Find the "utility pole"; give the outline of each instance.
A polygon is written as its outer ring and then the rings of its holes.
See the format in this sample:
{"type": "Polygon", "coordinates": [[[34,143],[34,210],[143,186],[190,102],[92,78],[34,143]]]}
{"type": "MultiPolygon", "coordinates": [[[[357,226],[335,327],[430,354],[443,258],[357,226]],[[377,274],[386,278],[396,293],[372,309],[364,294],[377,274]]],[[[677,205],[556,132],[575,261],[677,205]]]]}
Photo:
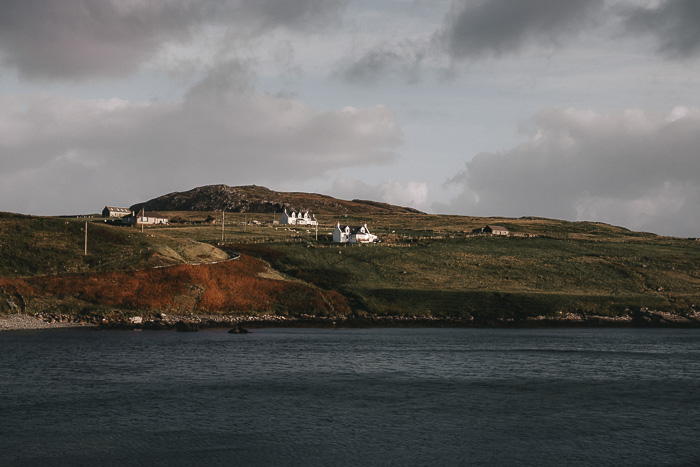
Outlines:
{"type": "Polygon", "coordinates": [[[247,215],[245,215],[244,218],[244,232],[247,232],[247,215]]]}
{"type": "Polygon", "coordinates": [[[221,238],[221,242],[223,243],[225,239],[224,229],[225,223],[225,207],[222,211],[222,227],[221,238]]]}
{"type": "Polygon", "coordinates": [[[315,240],[318,241],[318,222],[315,226],[315,240]]]}
{"type": "Polygon", "coordinates": [[[85,225],[85,234],[84,251],[84,255],[87,256],[88,240],[88,223],[86,220],[85,225]]]}
{"type": "MultiPolygon", "coordinates": [[[[145,214],[145,207],[142,207],[141,214],[141,230],[142,234],[144,232],[145,214]]],[[[137,220],[138,222],[138,219],[137,220]]]]}

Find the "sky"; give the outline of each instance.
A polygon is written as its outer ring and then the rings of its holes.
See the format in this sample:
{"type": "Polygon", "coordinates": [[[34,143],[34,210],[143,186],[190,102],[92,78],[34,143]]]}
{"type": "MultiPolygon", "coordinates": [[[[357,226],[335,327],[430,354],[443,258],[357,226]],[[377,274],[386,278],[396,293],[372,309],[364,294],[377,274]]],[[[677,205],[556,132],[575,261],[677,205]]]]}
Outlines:
{"type": "Polygon", "coordinates": [[[262,185],[275,190],[317,192],[345,199],[367,199],[414,207],[429,213],[516,217],[531,216],[603,222],[664,235],[700,237],[700,1],[694,0],[215,0],[0,0],[0,211],[45,215],[99,212],[106,205],[127,206],[164,194],[211,184],[262,185]]]}

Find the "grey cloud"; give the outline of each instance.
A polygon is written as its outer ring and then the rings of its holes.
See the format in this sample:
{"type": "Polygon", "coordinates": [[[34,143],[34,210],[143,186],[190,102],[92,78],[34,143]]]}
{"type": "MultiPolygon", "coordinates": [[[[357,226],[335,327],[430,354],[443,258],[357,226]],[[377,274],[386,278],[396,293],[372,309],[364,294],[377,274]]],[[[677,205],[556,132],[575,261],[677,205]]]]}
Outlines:
{"type": "Polygon", "coordinates": [[[237,61],[222,62],[215,67],[211,69],[205,77],[189,89],[186,96],[186,102],[206,103],[210,105],[215,105],[222,100],[226,100],[239,95],[253,92],[254,86],[254,74],[251,68],[243,62],[237,61]]]}
{"type": "Polygon", "coordinates": [[[0,7],[0,47],[5,54],[5,61],[17,67],[25,76],[32,77],[56,76],[74,78],[86,75],[120,75],[130,72],[157,49],[162,40],[185,39],[191,26],[196,20],[190,17],[184,4],[164,3],[120,8],[116,1],[79,0],[68,2],[44,2],[40,0],[12,1],[6,0],[0,7]]]}
{"type": "Polygon", "coordinates": [[[526,45],[537,44],[556,45],[563,39],[576,34],[589,24],[601,11],[604,6],[604,0],[582,0],[572,1],[550,0],[498,0],[466,1],[456,2],[446,21],[446,28],[439,35],[450,55],[455,58],[474,58],[503,55],[518,51],[526,45]]]}
{"type": "Polygon", "coordinates": [[[175,0],[155,2],[122,2],[118,0],[72,0],[68,2],[33,0],[0,0],[0,59],[17,68],[23,76],[34,79],[55,77],[73,79],[120,76],[130,73],[160,50],[165,44],[190,40],[193,33],[208,25],[220,26],[234,30],[243,35],[255,35],[276,27],[303,29],[319,26],[333,20],[346,0],[241,0],[226,2],[214,0],[175,0]]]}
{"type": "Polygon", "coordinates": [[[532,121],[536,129],[529,141],[502,153],[480,153],[466,164],[466,169],[448,181],[465,187],[463,193],[448,206],[438,206],[439,211],[451,208],[470,214],[519,216],[532,215],[573,220],[598,220],[640,229],[670,234],[697,236],[700,232],[700,159],[697,152],[700,147],[700,111],[677,108],[669,115],[656,115],[640,111],[630,111],[620,114],[601,114],[589,111],[548,109],[540,112],[532,121]]]}
{"type": "MultiPolygon", "coordinates": [[[[651,35],[657,39],[660,53],[675,58],[682,58],[697,55],[700,50],[700,3],[696,0],[661,0],[655,8],[644,8],[633,0],[579,0],[573,1],[551,0],[455,0],[441,26],[433,32],[430,39],[399,38],[392,43],[378,43],[358,56],[347,58],[337,67],[334,75],[348,82],[364,84],[374,82],[388,76],[404,76],[409,82],[418,80],[428,64],[443,68],[445,56],[454,62],[487,58],[501,58],[537,48],[553,49],[569,45],[576,37],[597,32],[609,41],[634,40],[641,35],[651,35]]],[[[456,69],[447,67],[442,70],[449,76],[456,69]]]]}
{"type": "Polygon", "coordinates": [[[347,59],[340,65],[335,73],[336,76],[347,82],[361,84],[374,82],[385,76],[392,74],[398,74],[410,82],[418,81],[421,73],[421,63],[426,52],[426,46],[407,41],[397,45],[382,44],[364,53],[361,57],[347,59]]]}
{"type": "Polygon", "coordinates": [[[399,76],[410,82],[418,81],[426,66],[437,67],[443,76],[449,76],[454,70],[446,67],[445,57],[456,60],[495,57],[516,53],[530,46],[554,46],[592,26],[602,15],[606,0],[578,0],[574,2],[554,0],[455,0],[441,27],[433,31],[426,31],[426,38],[407,37],[374,45],[357,56],[345,58],[337,67],[334,75],[347,82],[364,84],[376,81],[387,76],[399,76]]]}
{"type": "Polygon", "coordinates": [[[625,12],[628,16],[626,22],[631,31],[637,34],[647,34],[655,36],[659,44],[659,50],[662,54],[675,58],[682,58],[697,55],[700,51],[700,3],[696,0],[666,0],[653,9],[640,8],[625,12]]]}
{"type": "MultiPolygon", "coordinates": [[[[141,189],[158,194],[208,183],[280,183],[292,180],[309,180],[336,169],[386,163],[397,157],[393,151],[401,142],[402,136],[393,114],[388,108],[381,106],[359,109],[351,107],[320,113],[298,100],[281,98],[255,92],[238,84],[237,78],[229,89],[224,85],[226,72],[215,70],[180,102],[132,102],[118,99],[102,100],[81,100],[58,96],[8,97],[0,99],[0,197],[3,204],[0,209],[24,211],[37,198],[42,199],[44,213],[61,212],[60,197],[51,194],[64,188],[63,180],[70,179],[76,173],[101,180],[92,193],[82,192],[82,207],[99,199],[104,203],[129,189],[135,198],[141,189]],[[42,183],[22,184],[21,180],[38,180],[42,183]],[[5,204],[12,200],[19,204],[13,206],[5,204]]],[[[236,65],[229,65],[225,70],[236,70],[236,65]]]]}
{"type": "Polygon", "coordinates": [[[340,13],[348,0],[245,0],[239,2],[248,16],[260,19],[263,26],[267,28],[282,26],[294,29],[306,29],[311,26],[324,27],[328,24],[337,24],[340,13]]]}
{"type": "Polygon", "coordinates": [[[377,185],[370,185],[360,180],[352,179],[340,175],[334,180],[330,190],[333,195],[342,199],[360,199],[379,200],[386,203],[423,209],[426,203],[428,196],[429,189],[425,182],[410,181],[405,183],[387,180],[377,185]]]}

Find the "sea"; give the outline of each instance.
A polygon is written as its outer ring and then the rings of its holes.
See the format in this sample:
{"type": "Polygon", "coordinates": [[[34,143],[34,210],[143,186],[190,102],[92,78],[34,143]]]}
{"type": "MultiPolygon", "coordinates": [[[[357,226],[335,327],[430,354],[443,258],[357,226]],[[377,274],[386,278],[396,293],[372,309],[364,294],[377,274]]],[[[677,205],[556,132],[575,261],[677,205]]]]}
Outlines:
{"type": "Polygon", "coordinates": [[[687,329],[549,329],[379,328],[363,329],[267,328],[244,334],[228,334],[225,329],[195,332],[67,330],[0,332],[0,466],[700,466],[700,330],[687,329]]]}

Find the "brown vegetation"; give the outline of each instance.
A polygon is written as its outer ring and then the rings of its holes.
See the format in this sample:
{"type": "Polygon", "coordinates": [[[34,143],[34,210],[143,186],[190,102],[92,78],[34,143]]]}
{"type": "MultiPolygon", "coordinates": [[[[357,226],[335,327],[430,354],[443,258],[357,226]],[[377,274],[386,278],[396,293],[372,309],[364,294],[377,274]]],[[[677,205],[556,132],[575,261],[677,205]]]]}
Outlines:
{"type": "Polygon", "coordinates": [[[29,305],[33,299],[77,300],[85,305],[105,306],[128,310],[156,310],[180,313],[271,313],[296,315],[309,313],[318,314],[344,314],[350,310],[341,294],[330,291],[322,291],[301,283],[268,279],[257,276],[266,269],[261,262],[246,256],[241,256],[239,260],[207,265],[182,265],[164,268],[148,269],[131,272],[112,272],[26,278],[0,278],[0,287],[9,295],[21,295],[29,305]]]}

